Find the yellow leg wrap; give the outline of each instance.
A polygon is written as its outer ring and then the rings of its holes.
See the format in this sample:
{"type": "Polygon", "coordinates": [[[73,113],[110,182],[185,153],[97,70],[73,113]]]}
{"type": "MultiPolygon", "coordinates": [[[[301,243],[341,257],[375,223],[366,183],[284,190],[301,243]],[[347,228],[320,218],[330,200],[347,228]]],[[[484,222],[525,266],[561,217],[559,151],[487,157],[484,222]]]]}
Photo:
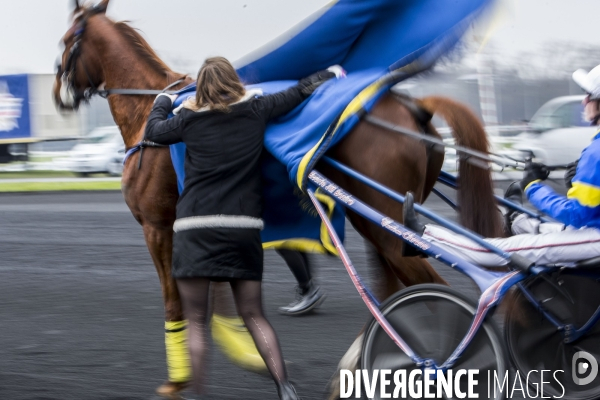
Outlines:
{"type": "Polygon", "coordinates": [[[169,382],[186,382],[191,380],[191,370],[190,359],[187,344],[187,320],[181,321],[165,322],[165,339],[167,362],[169,382]]]}
{"type": "Polygon", "coordinates": [[[225,317],[214,314],[212,320],[212,335],[214,341],[227,356],[231,361],[241,367],[254,372],[263,373],[267,371],[266,365],[259,353],[249,332],[240,317],[225,317]]]}

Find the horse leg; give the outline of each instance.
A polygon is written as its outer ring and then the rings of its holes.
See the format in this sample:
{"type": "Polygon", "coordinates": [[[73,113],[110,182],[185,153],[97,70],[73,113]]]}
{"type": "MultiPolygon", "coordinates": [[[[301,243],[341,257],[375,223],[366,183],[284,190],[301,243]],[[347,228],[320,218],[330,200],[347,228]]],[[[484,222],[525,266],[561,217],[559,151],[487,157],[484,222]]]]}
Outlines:
{"type": "MultiPolygon", "coordinates": [[[[426,197],[432,189],[443,162],[443,155],[429,153],[424,146],[394,133],[360,123],[351,134],[329,152],[333,158],[385,185],[400,193],[412,190],[419,200],[426,197]]],[[[425,260],[418,258],[402,258],[401,253],[402,240],[365,220],[352,212],[348,212],[348,217],[356,230],[373,245],[378,254],[370,265],[374,274],[379,276],[374,281],[374,290],[381,301],[399,290],[398,279],[406,286],[428,282],[447,284],[425,260]]],[[[317,168],[336,183],[363,201],[391,218],[402,221],[402,206],[380,193],[353,179],[324,163],[320,163],[317,168]]],[[[415,130],[419,128],[408,110],[391,99],[384,97],[376,107],[373,114],[394,123],[415,130]]],[[[362,343],[362,332],[339,363],[338,369],[358,370],[362,343]]],[[[332,379],[331,387],[332,393],[330,399],[337,399],[339,395],[339,371],[332,379]]]]}
{"type": "Polygon", "coordinates": [[[159,277],[164,302],[165,320],[165,340],[168,371],[168,380],[156,389],[157,394],[166,397],[174,397],[187,386],[191,378],[191,368],[187,344],[187,323],[184,318],[179,293],[174,279],[171,274],[172,250],[172,241],[173,231],[169,228],[153,226],[149,224],[144,224],[143,229],[145,240],[159,277]]]}
{"type": "Polygon", "coordinates": [[[391,293],[395,293],[403,288],[403,286],[397,277],[390,265],[387,261],[368,240],[365,240],[365,246],[367,258],[367,262],[369,266],[369,280],[374,288],[373,293],[380,303],[387,298],[391,293]]]}

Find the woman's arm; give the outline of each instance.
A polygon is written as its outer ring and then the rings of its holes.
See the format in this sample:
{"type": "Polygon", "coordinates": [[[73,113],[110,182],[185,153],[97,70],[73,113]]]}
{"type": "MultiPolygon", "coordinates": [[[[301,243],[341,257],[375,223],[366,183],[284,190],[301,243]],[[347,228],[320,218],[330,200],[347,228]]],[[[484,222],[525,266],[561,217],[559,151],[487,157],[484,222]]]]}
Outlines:
{"type": "Polygon", "coordinates": [[[174,144],[182,141],[182,135],[184,123],[182,115],[180,114],[168,120],[167,117],[171,111],[172,107],[172,99],[167,95],[159,95],[156,99],[153,107],[147,121],[144,138],[157,143],[167,145],[174,144]]]}
{"type": "Polygon", "coordinates": [[[259,99],[259,103],[262,107],[262,113],[267,120],[286,114],[299,105],[315,91],[320,86],[328,80],[336,76],[336,74],[328,70],[323,70],[309,76],[299,81],[298,84],[280,92],[265,96],[259,99]]]}
{"type": "Polygon", "coordinates": [[[261,107],[261,113],[264,117],[266,121],[280,116],[289,112],[302,103],[310,94],[307,95],[302,92],[301,88],[298,84],[285,90],[272,94],[260,98],[258,102],[261,107]]]}

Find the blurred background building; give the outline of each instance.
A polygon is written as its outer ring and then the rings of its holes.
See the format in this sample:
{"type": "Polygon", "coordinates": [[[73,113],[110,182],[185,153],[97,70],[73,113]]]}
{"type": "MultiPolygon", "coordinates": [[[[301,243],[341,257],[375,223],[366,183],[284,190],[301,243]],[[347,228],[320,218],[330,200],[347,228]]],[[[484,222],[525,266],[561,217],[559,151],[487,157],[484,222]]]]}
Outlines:
{"type": "Polygon", "coordinates": [[[99,98],[95,98],[87,105],[83,106],[78,113],[70,112],[61,113],[57,110],[52,97],[52,90],[55,74],[14,74],[0,76],[0,163],[4,164],[16,161],[26,160],[30,151],[63,152],[73,147],[78,139],[85,137],[97,127],[115,125],[106,100],[99,98]]]}

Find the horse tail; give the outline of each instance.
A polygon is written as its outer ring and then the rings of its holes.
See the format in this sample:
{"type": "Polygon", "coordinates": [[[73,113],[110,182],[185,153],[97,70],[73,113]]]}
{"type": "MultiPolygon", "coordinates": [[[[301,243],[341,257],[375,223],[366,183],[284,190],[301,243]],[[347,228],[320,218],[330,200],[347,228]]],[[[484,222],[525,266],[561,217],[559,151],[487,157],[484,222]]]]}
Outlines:
{"type": "MultiPolygon", "coordinates": [[[[496,206],[490,170],[479,167],[469,163],[465,157],[459,157],[458,198],[458,203],[460,207],[460,221],[462,225],[486,237],[503,237],[503,225],[500,214],[496,206]]],[[[489,145],[485,131],[480,121],[466,106],[447,98],[434,96],[425,98],[419,103],[432,114],[437,114],[446,120],[458,145],[470,148],[487,154],[489,145]]]]}

